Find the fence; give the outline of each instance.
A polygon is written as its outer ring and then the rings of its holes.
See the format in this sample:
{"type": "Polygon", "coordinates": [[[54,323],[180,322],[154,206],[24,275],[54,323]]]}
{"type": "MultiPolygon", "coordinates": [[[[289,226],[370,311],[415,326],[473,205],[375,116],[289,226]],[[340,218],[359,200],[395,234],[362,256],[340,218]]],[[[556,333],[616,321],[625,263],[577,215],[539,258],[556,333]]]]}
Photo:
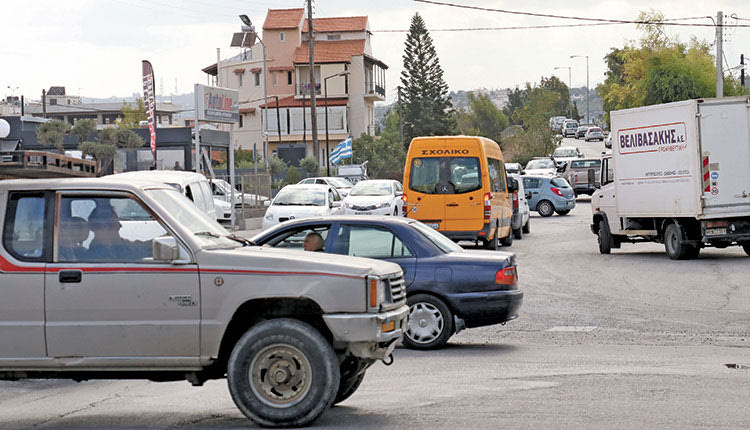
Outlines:
{"type": "Polygon", "coordinates": [[[236,185],[233,205],[231,201],[231,188],[228,174],[224,172],[216,172],[215,177],[212,181],[212,190],[215,204],[221,221],[230,221],[231,212],[234,208],[236,220],[262,217],[266,209],[264,202],[271,199],[271,175],[264,172],[235,172],[236,185]]]}

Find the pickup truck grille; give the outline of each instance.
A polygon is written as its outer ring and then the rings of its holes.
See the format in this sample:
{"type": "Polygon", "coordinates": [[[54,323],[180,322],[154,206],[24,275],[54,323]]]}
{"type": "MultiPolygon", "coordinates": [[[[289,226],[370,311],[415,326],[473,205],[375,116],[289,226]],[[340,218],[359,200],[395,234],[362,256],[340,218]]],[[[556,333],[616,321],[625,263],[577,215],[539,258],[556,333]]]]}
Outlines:
{"type": "Polygon", "coordinates": [[[392,277],[388,280],[390,288],[391,294],[391,302],[395,303],[406,298],[406,293],[405,282],[402,275],[398,275],[392,277]]]}

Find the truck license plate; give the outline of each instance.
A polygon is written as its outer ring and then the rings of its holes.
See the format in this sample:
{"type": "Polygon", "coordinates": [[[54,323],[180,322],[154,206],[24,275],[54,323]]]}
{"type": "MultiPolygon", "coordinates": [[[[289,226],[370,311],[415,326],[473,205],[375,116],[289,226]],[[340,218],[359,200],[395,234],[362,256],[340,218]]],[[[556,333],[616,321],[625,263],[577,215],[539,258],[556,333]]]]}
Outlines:
{"type": "Polygon", "coordinates": [[[426,223],[426,225],[436,230],[439,228],[439,223],[426,223]]]}
{"type": "Polygon", "coordinates": [[[711,236],[726,235],[727,233],[727,229],[725,228],[707,228],[705,232],[706,236],[711,236]]]}

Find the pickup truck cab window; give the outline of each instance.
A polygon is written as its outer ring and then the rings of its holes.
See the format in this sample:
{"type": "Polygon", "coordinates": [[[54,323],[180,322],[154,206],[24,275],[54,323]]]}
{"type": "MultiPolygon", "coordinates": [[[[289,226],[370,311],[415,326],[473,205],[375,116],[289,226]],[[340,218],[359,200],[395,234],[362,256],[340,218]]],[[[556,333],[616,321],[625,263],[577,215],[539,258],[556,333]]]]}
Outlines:
{"type": "Polygon", "coordinates": [[[21,261],[48,261],[51,254],[51,243],[49,239],[52,226],[52,207],[47,193],[40,192],[36,193],[11,193],[8,200],[3,241],[5,249],[14,257],[21,261]]]}

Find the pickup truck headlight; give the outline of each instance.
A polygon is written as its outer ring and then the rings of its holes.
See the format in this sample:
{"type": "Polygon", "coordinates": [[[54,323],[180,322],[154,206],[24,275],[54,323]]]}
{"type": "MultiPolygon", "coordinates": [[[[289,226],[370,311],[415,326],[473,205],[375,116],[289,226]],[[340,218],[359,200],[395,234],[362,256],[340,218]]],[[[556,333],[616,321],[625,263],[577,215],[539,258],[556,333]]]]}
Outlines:
{"type": "Polygon", "coordinates": [[[272,220],[273,218],[273,212],[272,210],[268,210],[266,213],[265,218],[268,220],[272,220]]]}
{"type": "Polygon", "coordinates": [[[381,305],[385,302],[385,287],[381,279],[377,277],[367,277],[368,307],[371,309],[379,309],[381,305]]]}

